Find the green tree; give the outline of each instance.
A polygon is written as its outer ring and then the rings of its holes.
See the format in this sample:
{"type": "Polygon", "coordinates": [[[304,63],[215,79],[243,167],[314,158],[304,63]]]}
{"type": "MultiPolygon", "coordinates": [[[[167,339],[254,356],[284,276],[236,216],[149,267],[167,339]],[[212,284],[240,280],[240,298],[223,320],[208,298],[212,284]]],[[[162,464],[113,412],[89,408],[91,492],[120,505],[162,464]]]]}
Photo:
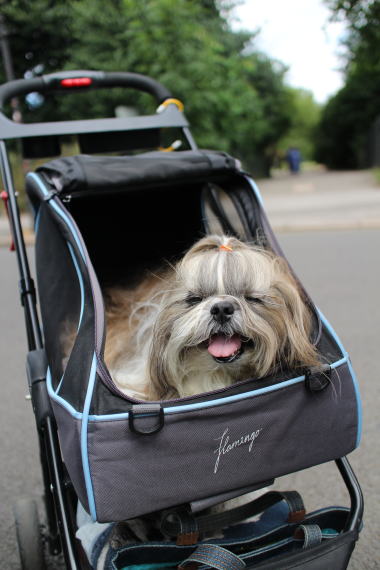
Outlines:
{"type": "MultiPolygon", "coordinates": [[[[60,2],[53,0],[35,0],[31,2],[27,0],[0,0],[0,10],[7,34],[11,52],[15,77],[19,78],[50,73],[65,66],[70,57],[72,47],[70,31],[72,17],[71,0],[60,2]]],[[[47,120],[55,107],[55,102],[46,103],[38,112],[37,116],[41,119],[47,120]]],[[[30,113],[27,105],[23,105],[23,115],[26,120],[37,113],[30,113]]],[[[0,83],[6,81],[4,67],[0,65],[0,83]]]]}
{"type": "MultiPolygon", "coordinates": [[[[83,0],[75,4],[76,14],[74,19],[77,38],[79,30],[97,28],[98,32],[77,45],[70,64],[80,68],[85,66],[89,51],[94,54],[93,63],[95,68],[110,69],[126,69],[156,77],[171,89],[174,94],[185,102],[187,115],[200,146],[225,150],[239,156],[249,168],[267,172],[270,149],[289,126],[288,99],[283,82],[284,68],[251,49],[245,49],[253,39],[253,34],[232,31],[218,10],[214,2],[191,2],[187,0],[147,0],[142,3],[131,0],[123,0],[121,9],[115,11],[113,5],[109,4],[102,9],[103,3],[98,0],[83,0]]],[[[147,97],[123,96],[124,103],[138,105],[140,109],[149,110],[147,97]]],[[[116,95],[107,94],[108,105],[116,106],[116,95]]],[[[89,108],[76,105],[75,113],[85,113],[89,108]]]]}
{"type": "MultiPolygon", "coordinates": [[[[20,42],[12,44],[19,77],[28,72],[49,72],[57,68],[72,69],[99,69],[107,71],[124,70],[150,75],[160,81],[185,103],[185,111],[199,146],[224,150],[240,157],[246,166],[261,174],[268,172],[275,144],[289,126],[289,96],[284,84],[284,68],[254,49],[254,34],[233,31],[216,0],[108,0],[72,0],[68,2],[41,0],[31,3],[24,0],[10,0],[10,8],[4,13],[9,26],[20,42]],[[32,45],[34,30],[38,28],[38,12],[50,12],[41,21],[41,34],[29,59],[27,46],[32,45]],[[59,27],[60,16],[64,24],[59,27]],[[32,22],[25,25],[29,16],[32,22]]],[[[46,104],[29,114],[36,118],[61,118],[70,119],[112,116],[117,105],[132,105],[142,112],[153,112],[156,104],[149,96],[119,89],[109,89],[105,91],[76,94],[54,99],[54,105],[46,104]]]]}
{"type": "Polygon", "coordinates": [[[249,123],[249,128],[254,130],[257,138],[253,156],[251,148],[241,149],[242,157],[246,156],[247,163],[256,167],[260,174],[270,175],[270,169],[277,154],[277,149],[279,141],[290,128],[292,121],[292,111],[291,98],[288,89],[284,83],[285,67],[278,62],[274,62],[263,54],[255,52],[245,58],[245,73],[248,83],[258,96],[257,106],[251,115],[249,123]],[[247,154],[251,153],[250,160],[247,154]]]}
{"type": "Polygon", "coordinates": [[[375,120],[379,116],[380,76],[380,60],[378,56],[380,49],[380,0],[329,0],[328,4],[336,18],[344,18],[348,24],[349,32],[346,44],[347,49],[346,78],[345,85],[327,104],[322,115],[318,136],[317,153],[318,159],[326,163],[329,167],[338,168],[355,168],[369,166],[368,146],[371,128],[375,120]]]}
{"type": "Polygon", "coordinates": [[[312,93],[306,89],[289,88],[291,126],[287,133],[281,140],[278,146],[281,154],[284,154],[289,147],[294,146],[300,149],[302,157],[307,160],[314,160],[315,152],[315,137],[317,127],[320,121],[321,113],[321,107],[315,100],[312,93]]]}

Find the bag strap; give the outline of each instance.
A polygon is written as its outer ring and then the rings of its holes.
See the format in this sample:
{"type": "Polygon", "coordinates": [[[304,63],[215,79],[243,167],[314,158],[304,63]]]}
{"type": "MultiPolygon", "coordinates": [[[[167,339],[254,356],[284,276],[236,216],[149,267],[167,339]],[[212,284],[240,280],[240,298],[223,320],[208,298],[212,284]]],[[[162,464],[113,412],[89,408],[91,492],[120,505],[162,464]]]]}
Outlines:
{"type": "Polygon", "coordinates": [[[198,567],[199,564],[207,565],[209,567],[216,570],[241,570],[247,567],[246,566],[245,562],[239,557],[224,548],[216,545],[206,544],[201,544],[189,557],[178,566],[178,570],[192,570],[198,567]]]}
{"type": "MultiPolygon", "coordinates": [[[[197,569],[199,565],[205,565],[215,570],[243,570],[246,566],[245,562],[238,556],[226,549],[214,544],[200,544],[189,557],[178,566],[177,570],[193,570],[197,569]]],[[[301,525],[295,530],[294,537],[296,540],[303,539],[303,549],[309,549],[319,545],[322,541],[322,532],[319,526],[314,523],[309,525],[301,525]]]]}
{"type": "Polygon", "coordinates": [[[322,532],[320,528],[317,524],[310,524],[306,525],[300,525],[296,530],[294,534],[294,539],[304,539],[303,549],[311,548],[321,543],[322,541],[322,532]]]}
{"type": "Polygon", "coordinates": [[[268,508],[283,500],[287,503],[289,510],[289,516],[287,522],[292,523],[301,522],[306,513],[303,501],[301,495],[296,491],[278,492],[280,491],[271,491],[251,502],[228,511],[217,513],[204,515],[197,517],[190,513],[184,508],[180,510],[169,511],[165,513],[161,522],[161,531],[166,535],[172,537],[177,536],[177,545],[188,545],[195,544],[198,540],[200,533],[210,532],[218,530],[230,525],[235,524],[255,515],[259,514],[268,508]]]}

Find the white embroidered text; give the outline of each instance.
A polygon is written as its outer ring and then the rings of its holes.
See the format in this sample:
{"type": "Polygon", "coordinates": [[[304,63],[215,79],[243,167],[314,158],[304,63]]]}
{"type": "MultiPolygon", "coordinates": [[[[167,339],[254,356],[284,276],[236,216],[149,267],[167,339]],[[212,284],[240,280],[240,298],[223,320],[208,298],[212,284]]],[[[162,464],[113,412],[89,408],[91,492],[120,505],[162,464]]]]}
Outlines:
{"type": "Polygon", "coordinates": [[[229,453],[235,449],[243,445],[249,444],[248,448],[248,452],[251,452],[254,442],[257,438],[262,430],[262,428],[259,429],[250,433],[248,433],[233,441],[230,441],[229,428],[227,427],[221,437],[216,440],[220,442],[217,448],[214,452],[217,456],[214,469],[214,473],[217,473],[221,457],[229,453]]]}

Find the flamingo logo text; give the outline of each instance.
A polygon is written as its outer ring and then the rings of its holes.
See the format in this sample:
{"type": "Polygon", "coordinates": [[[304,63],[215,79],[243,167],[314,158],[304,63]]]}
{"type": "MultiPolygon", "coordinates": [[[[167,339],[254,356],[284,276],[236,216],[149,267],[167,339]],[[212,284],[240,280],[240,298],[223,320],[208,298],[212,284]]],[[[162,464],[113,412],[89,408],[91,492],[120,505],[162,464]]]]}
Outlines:
{"type": "Polygon", "coordinates": [[[252,450],[254,441],[255,441],[261,432],[262,428],[256,430],[249,433],[243,435],[236,439],[232,441],[231,440],[229,432],[229,428],[227,427],[220,438],[216,438],[219,442],[218,446],[214,452],[217,456],[214,468],[214,474],[216,474],[218,470],[220,463],[221,458],[229,453],[234,450],[244,445],[248,445],[248,452],[250,453],[252,450]]]}

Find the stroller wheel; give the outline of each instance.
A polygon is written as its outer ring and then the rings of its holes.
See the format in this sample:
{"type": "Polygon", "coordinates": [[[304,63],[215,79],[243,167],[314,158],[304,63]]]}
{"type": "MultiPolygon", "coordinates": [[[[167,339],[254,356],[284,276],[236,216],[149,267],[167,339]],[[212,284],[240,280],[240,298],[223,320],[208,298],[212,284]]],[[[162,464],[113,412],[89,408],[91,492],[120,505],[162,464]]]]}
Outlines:
{"type": "Polygon", "coordinates": [[[36,502],[32,499],[24,498],[17,501],[14,506],[14,514],[17,540],[21,563],[21,570],[45,570],[45,564],[42,537],[36,502]]]}

